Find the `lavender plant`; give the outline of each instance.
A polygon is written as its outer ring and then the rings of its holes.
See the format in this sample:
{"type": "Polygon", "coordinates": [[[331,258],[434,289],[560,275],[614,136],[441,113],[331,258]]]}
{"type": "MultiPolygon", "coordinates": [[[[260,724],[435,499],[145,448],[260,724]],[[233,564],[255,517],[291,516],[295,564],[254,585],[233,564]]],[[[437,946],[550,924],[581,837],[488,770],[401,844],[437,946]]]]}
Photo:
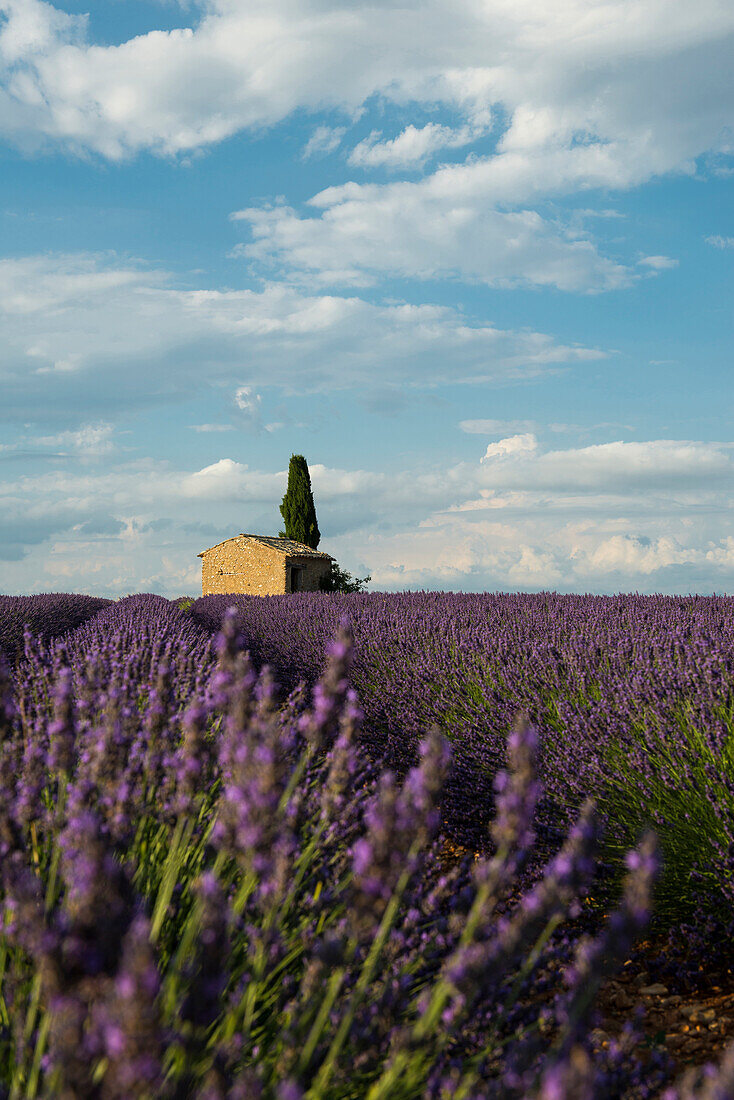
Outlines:
{"type": "MultiPolygon", "coordinates": [[[[351,685],[358,656],[345,622],[338,626],[312,691],[297,687],[283,700],[267,668],[257,673],[246,653],[237,614],[226,615],[214,644],[177,609],[151,596],[122,602],[57,645],[26,642],[26,660],[0,685],[0,1079],[9,1098],[172,1098],[444,1098],[651,1097],[670,1084],[670,1067],[661,1056],[637,1059],[634,1032],[607,1052],[592,1054],[595,993],[648,920],[657,858],[649,837],[630,855],[619,909],[604,926],[584,919],[600,829],[595,805],[587,800],[558,851],[539,867],[534,841],[543,800],[543,737],[527,717],[515,722],[508,740],[505,766],[493,776],[494,807],[485,855],[447,866],[440,854],[453,749],[437,728],[419,740],[414,762],[398,772],[388,768],[351,685]]],[[[714,1096],[711,1083],[670,1087],[665,1100],[714,1096]]],[[[731,1074],[731,1057],[714,1076],[722,1095],[731,1074]]]]}
{"type": "Polygon", "coordinates": [[[36,635],[51,639],[64,635],[97,614],[101,609],[109,605],[110,600],[82,595],[54,593],[20,597],[0,595],[0,651],[10,663],[23,654],[24,633],[26,626],[36,635]]]}
{"type": "Polygon", "coordinates": [[[729,826],[734,817],[734,728],[715,729],[697,723],[688,712],[678,715],[675,738],[652,721],[625,744],[610,741],[606,749],[608,765],[607,777],[600,802],[612,822],[606,847],[612,856],[625,848],[627,842],[648,825],[657,829],[666,872],[656,892],[656,908],[660,916],[691,918],[703,903],[711,919],[730,922],[734,884],[732,880],[734,847],[729,826]]]}
{"type": "Polygon", "coordinates": [[[663,855],[655,919],[672,927],[687,921],[686,940],[690,940],[691,913],[727,915],[734,900],[734,828],[732,775],[734,655],[734,599],[624,596],[476,595],[433,593],[325,595],[304,593],[282,597],[205,597],[191,607],[193,619],[209,630],[218,628],[224,608],[233,602],[255,664],[270,663],[283,683],[313,682],[320,673],[324,644],[347,611],[355,633],[353,680],[365,715],[364,728],[377,755],[384,754],[400,776],[414,763],[421,733],[435,724],[453,744],[454,768],[442,805],[448,828],[461,843],[481,848],[491,814],[492,788],[517,711],[526,710],[539,734],[539,769],[545,790],[535,821],[541,846],[556,845],[588,795],[593,795],[608,823],[605,858],[612,871],[608,889],[595,892],[605,907],[622,881],[624,853],[649,826],[657,831],[663,855]]]}

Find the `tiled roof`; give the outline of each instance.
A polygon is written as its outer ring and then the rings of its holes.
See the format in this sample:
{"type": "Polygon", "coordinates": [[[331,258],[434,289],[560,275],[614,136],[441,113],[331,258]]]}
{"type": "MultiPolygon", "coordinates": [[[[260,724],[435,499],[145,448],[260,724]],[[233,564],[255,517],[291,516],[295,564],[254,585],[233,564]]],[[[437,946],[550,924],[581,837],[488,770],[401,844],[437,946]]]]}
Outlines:
{"type": "MultiPolygon", "coordinates": [[[[305,544],[286,538],[241,533],[214,546],[218,546],[235,539],[243,537],[263,543],[288,556],[311,557],[333,560],[331,556],[321,551],[315,550],[305,544]]],[[[196,556],[200,557],[215,547],[211,547],[196,556]]]]}

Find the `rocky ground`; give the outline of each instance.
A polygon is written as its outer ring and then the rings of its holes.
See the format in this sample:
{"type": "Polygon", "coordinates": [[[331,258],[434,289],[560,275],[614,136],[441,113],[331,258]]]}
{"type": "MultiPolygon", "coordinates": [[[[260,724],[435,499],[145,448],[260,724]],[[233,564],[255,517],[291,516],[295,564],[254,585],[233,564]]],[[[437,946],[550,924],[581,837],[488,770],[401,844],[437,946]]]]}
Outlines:
{"type": "MultiPolygon", "coordinates": [[[[637,944],[634,954],[601,989],[597,1002],[600,1025],[590,1033],[596,1050],[602,1049],[622,1033],[623,1027],[641,1006],[644,1011],[642,1023],[647,1048],[664,1047],[674,1063],[677,1077],[689,1067],[701,1067],[708,1063],[718,1064],[726,1047],[734,1040],[734,971],[721,964],[720,953],[713,944],[709,965],[700,967],[695,990],[682,970],[678,979],[667,976],[664,982],[651,977],[650,970],[675,974],[675,965],[666,964],[669,950],[667,938],[660,935],[637,944]]],[[[448,866],[469,854],[469,850],[450,840],[444,840],[441,847],[441,856],[448,866]]]]}
{"type": "Polygon", "coordinates": [[[602,1024],[591,1034],[599,1047],[604,1047],[610,1038],[619,1034],[624,1024],[639,1004],[646,1010],[643,1023],[647,1040],[650,1044],[665,1046],[680,1071],[690,1066],[700,1066],[708,1062],[718,1062],[725,1048],[734,1038],[734,975],[730,969],[717,969],[713,958],[710,971],[701,974],[700,988],[694,992],[667,978],[665,984],[650,981],[649,974],[644,968],[645,951],[651,959],[664,949],[663,943],[648,941],[642,944],[634,960],[629,960],[617,975],[601,991],[599,1002],[602,1024]]]}

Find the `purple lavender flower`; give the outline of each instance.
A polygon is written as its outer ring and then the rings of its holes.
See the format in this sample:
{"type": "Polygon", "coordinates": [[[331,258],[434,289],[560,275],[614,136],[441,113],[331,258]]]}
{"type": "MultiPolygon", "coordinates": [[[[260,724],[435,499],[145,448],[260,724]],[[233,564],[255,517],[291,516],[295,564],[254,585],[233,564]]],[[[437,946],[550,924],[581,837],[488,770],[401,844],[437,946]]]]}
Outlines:
{"type": "Polygon", "coordinates": [[[97,1026],[101,1029],[104,1050],[108,1061],[100,1089],[101,1100],[126,1100],[133,1096],[148,1100],[161,1096],[163,1081],[163,1056],[166,1044],[166,1037],[162,1028],[157,1000],[160,987],[160,979],[149,940],[150,923],[143,915],[138,915],[132,922],[124,938],[119,969],[97,1016],[97,1026]]]}
{"type": "Polygon", "coordinates": [[[274,701],[274,688],[268,676],[261,677],[253,693],[249,667],[245,665],[245,680],[234,678],[231,683],[224,731],[220,739],[219,764],[222,777],[222,786],[217,819],[212,836],[215,844],[236,858],[256,882],[254,897],[264,904],[270,904],[284,893],[288,883],[294,850],[294,837],[280,806],[292,767],[288,747],[283,740],[274,701]]]}
{"type": "Polygon", "coordinates": [[[564,1060],[553,1066],[544,1073],[539,1090],[532,1093],[532,1100],[595,1100],[593,1067],[586,1051],[581,1046],[574,1046],[564,1060]]]}
{"type": "MultiPolygon", "coordinates": [[[[1,988],[11,1037],[0,1030],[0,1057],[28,1074],[36,1036],[49,1029],[38,1090],[71,1100],[138,1095],[177,1100],[196,1095],[213,1100],[317,1094],[320,1071],[332,1050],[331,1095],[358,1094],[385,1074],[381,1100],[399,1092],[435,1098],[458,1091],[475,1100],[593,1096],[610,1100],[644,1084],[626,1039],[602,1055],[589,1055],[590,997],[615,956],[626,951],[647,917],[654,860],[646,844],[631,861],[623,904],[597,936],[574,943],[575,929],[564,927],[591,872],[595,824],[589,812],[538,882],[527,859],[537,834],[543,860],[588,792],[609,795],[608,747],[618,744],[666,838],[675,823],[655,784],[661,775],[674,794],[677,766],[687,791],[710,804],[711,860],[694,862],[696,896],[728,897],[734,836],[725,808],[733,791],[715,769],[728,737],[725,706],[734,671],[730,642],[734,600],[670,601],[666,599],[410,594],[357,596],[225,597],[196,602],[218,630],[222,605],[235,603],[214,649],[200,623],[151,594],[111,604],[60,643],[29,638],[12,688],[0,693],[0,777],[6,964],[1,988]],[[552,1054],[535,1036],[531,988],[546,1000],[570,957],[570,987],[556,1003],[562,1033],[552,1054]],[[439,849],[429,847],[441,827],[469,848],[455,869],[436,868],[439,849]],[[423,730],[437,727],[455,741],[453,780],[446,784],[447,747],[436,734],[420,749],[423,730]],[[55,815],[41,808],[57,791],[57,773],[66,772],[68,798],[55,815]],[[683,727],[700,734],[698,763],[686,759],[678,734],[683,727]],[[434,989],[444,989],[434,1027],[420,1033],[434,989]],[[41,977],[38,1016],[24,1027],[34,975],[41,977]],[[324,666],[325,645],[348,614],[356,640],[340,634],[324,666]],[[150,936],[144,906],[165,917],[160,935],[150,936]],[[670,750],[657,773],[650,763],[656,744],[670,750]],[[494,854],[473,864],[473,851],[486,847],[488,827],[494,854]],[[292,697],[285,708],[265,664],[292,697]],[[386,749],[394,771],[376,779],[386,749]]],[[[731,1092],[731,1060],[669,1096],[713,1100],[731,1092]]],[[[648,1089],[662,1087],[666,1068],[650,1056],[648,1089]]]]}
{"type": "Polygon", "coordinates": [[[13,852],[19,852],[23,847],[22,831],[17,814],[17,779],[21,768],[22,750],[17,727],[18,714],[12,691],[12,682],[4,658],[0,654],[0,868],[4,861],[8,860],[13,852]]]}
{"type": "Polygon", "coordinates": [[[437,801],[450,760],[450,751],[445,741],[435,729],[420,746],[421,764],[410,771],[401,790],[392,772],[385,772],[379,779],[376,793],[365,812],[366,834],[354,843],[352,850],[353,872],[352,895],[349,910],[349,920],[356,934],[363,938],[376,928],[401,876],[406,872],[413,874],[418,868],[421,856],[439,824],[437,801]]]}
{"type": "Polygon", "coordinates": [[[209,710],[199,701],[188,708],[182,719],[183,735],[181,744],[177,752],[174,766],[176,777],[176,809],[179,814],[186,815],[195,813],[197,797],[207,790],[212,780],[215,761],[215,746],[212,738],[207,736],[209,710]]]}
{"type": "Polygon", "coordinates": [[[529,722],[526,714],[522,714],[516,721],[507,744],[508,771],[499,772],[495,779],[495,815],[490,831],[496,849],[513,855],[510,873],[516,873],[524,856],[532,847],[535,841],[533,819],[536,806],[543,787],[537,779],[538,769],[537,765],[539,738],[536,730],[529,722]]]}
{"type": "Polygon", "coordinates": [[[42,796],[47,783],[48,734],[44,727],[36,729],[35,735],[26,738],[23,752],[21,770],[17,791],[16,817],[25,827],[41,820],[46,815],[42,796]]]}
{"type": "Polygon", "coordinates": [[[48,760],[48,764],[51,769],[68,775],[72,772],[77,744],[77,730],[75,721],[73,675],[72,669],[67,665],[59,668],[52,695],[53,707],[53,720],[49,727],[50,750],[48,760]]]}
{"type": "Polygon", "coordinates": [[[128,875],[111,850],[98,814],[88,807],[89,792],[83,787],[70,788],[68,804],[68,820],[58,839],[61,855],[61,871],[66,890],[62,918],[70,935],[66,950],[69,962],[73,955],[78,955],[78,965],[87,972],[113,971],[118,959],[122,937],[130,921],[134,895],[128,875]]]}
{"type": "Polygon", "coordinates": [[[182,1020],[188,1021],[198,1029],[207,1029],[217,1018],[223,1010],[222,996],[228,981],[227,966],[231,946],[229,932],[230,912],[227,897],[215,875],[209,871],[203,874],[197,882],[195,892],[199,903],[198,934],[195,954],[193,958],[185,962],[185,976],[188,987],[180,1012],[182,1020]]]}
{"type": "Polygon", "coordinates": [[[710,1064],[703,1068],[689,1068],[676,1086],[666,1089],[662,1096],[662,1100],[730,1100],[734,1093],[734,1043],[730,1043],[727,1048],[718,1068],[710,1064]]]}
{"type": "Polygon", "coordinates": [[[321,795],[321,814],[324,821],[338,822],[342,814],[346,812],[348,804],[354,797],[354,785],[361,763],[360,755],[355,744],[355,736],[359,728],[361,712],[357,706],[354,693],[350,692],[346,700],[346,708],[341,720],[339,732],[333,745],[326,755],[327,772],[321,795]]]}
{"type": "MultiPolygon", "coordinates": [[[[301,720],[299,727],[302,734],[314,750],[331,745],[337,736],[347,700],[350,693],[349,674],[353,658],[353,637],[349,620],[344,617],[340,620],[335,638],[326,646],[327,663],[324,672],[313,688],[311,709],[301,720]]],[[[353,694],[350,701],[352,707],[357,706],[353,694]]]]}
{"type": "Polygon", "coordinates": [[[573,964],[565,976],[571,990],[568,995],[557,1007],[557,1014],[564,1026],[564,1049],[568,1049],[579,1040],[586,1029],[588,1011],[603,980],[616,970],[620,963],[630,952],[636,939],[648,923],[652,910],[652,888],[659,869],[656,837],[649,833],[641,842],[638,849],[627,854],[626,861],[628,870],[621,906],[614,911],[597,937],[581,939],[577,947],[573,964]]]}
{"type": "Polygon", "coordinates": [[[582,890],[586,888],[594,873],[593,859],[598,837],[598,829],[593,802],[589,801],[584,807],[580,818],[561,850],[548,866],[545,875],[531,891],[522,897],[515,912],[499,918],[495,926],[485,931],[479,926],[476,932],[481,938],[458,949],[445,966],[445,977],[452,991],[451,1003],[443,1013],[443,1022],[446,1027],[453,1027],[467,1014],[478,999],[498,995],[506,975],[515,969],[550,922],[564,918],[582,890]]]}

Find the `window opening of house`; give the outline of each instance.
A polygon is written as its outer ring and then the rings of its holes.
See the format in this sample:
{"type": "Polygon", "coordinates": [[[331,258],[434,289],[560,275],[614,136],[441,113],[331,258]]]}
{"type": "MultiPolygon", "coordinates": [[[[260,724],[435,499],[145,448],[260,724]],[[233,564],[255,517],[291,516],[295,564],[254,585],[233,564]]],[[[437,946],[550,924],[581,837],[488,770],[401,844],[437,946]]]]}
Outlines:
{"type": "Polygon", "coordinates": [[[301,577],[302,569],[297,567],[291,567],[291,592],[295,592],[301,590],[301,577]]]}

